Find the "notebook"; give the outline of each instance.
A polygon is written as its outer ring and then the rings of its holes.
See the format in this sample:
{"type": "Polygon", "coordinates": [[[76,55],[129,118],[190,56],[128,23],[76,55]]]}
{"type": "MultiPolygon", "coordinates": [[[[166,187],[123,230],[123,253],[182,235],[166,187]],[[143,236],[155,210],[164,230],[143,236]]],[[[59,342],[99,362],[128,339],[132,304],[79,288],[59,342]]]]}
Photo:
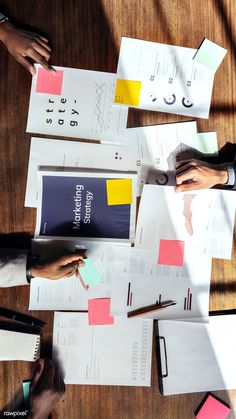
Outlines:
{"type": "Polygon", "coordinates": [[[40,354],[40,335],[18,332],[10,330],[0,330],[0,360],[3,361],[16,360],[31,361],[35,361],[39,358],[40,354]]]}
{"type": "Polygon", "coordinates": [[[106,241],[113,241],[130,242],[134,240],[135,232],[136,196],[137,175],[135,173],[109,172],[92,172],[88,171],[72,172],[67,172],[39,171],[39,196],[35,236],[37,237],[52,238],[58,237],[62,238],[85,237],[91,239],[96,239],[106,241]]]}

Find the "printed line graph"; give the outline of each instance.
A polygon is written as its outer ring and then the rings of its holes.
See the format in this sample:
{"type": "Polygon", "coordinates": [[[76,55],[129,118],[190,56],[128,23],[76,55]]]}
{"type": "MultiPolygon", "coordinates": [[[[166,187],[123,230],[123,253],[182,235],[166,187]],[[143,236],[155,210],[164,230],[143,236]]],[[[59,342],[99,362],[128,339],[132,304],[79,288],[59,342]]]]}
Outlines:
{"type": "Polygon", "coordinates": [[[101,132],[105,129],[105,125],[103,117],[102,106],[103,99],[105,91],[105,82],[99,84],[96,82],[95,81],[96,88],[96,92],[95,107],[94,112],[97,118],[97,131],[101,132]]]}
{"type": "Polygon", "coordinates": [[[185,227],[189,235],[191,236],[194,234],[192,222],[192,208],[191,210],[192,201],[196,195],[197,194],[184,194],[183,200],[184,200],[183,214],[185,221],[185,227]]]}

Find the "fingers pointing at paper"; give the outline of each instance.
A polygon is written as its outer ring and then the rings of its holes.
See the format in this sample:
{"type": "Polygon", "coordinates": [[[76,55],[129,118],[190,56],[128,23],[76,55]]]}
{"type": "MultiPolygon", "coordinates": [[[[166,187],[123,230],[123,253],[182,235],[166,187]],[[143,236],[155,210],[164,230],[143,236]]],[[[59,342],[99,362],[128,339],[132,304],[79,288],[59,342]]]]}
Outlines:
{"type": "Polygon", "coordinates": [[[84,266],[83,257],[84,259],[84,252],[75,252],[68,255],[63,256],[52,262],[48,263],[35,265],[31,267],[31,275],[34,277],[39,277],[51,279],[53,280],[58,279],[65,277],[69,277],[74,275],[77,273],[78,269],[84,266]]]}
{"type": "Polygon", "coordinates": [[[35,69],[33,65],[28,59],[28,58],[41,65],[48,70],[55,71],[51,67],[48,62],[51,54],[51,49],[46,38],[40,36],[35,33],[17,28],[8,21],[0,25],[0,39],[5,45],[11,55],[21,64],[33,75],[36,73],[35,69]]]}
{"type": "Polygon", "coordinates": [[[188,161],[181,161],[176,164],[176,192],[184,192],[193,190],[210,188],[216,185],[220,184],[222,185],[227,183],[228,178],[228,174],[227,170],[225,166],[221,165],[210,164],[202,161],[196,160],[192,160],[188,161]]]}

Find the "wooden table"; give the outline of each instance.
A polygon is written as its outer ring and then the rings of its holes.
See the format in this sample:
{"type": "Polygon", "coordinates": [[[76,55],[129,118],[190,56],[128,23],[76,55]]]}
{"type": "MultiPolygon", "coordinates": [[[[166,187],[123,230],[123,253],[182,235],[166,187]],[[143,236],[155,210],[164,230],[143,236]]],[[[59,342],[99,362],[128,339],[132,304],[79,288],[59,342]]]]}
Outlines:
{"type": "MultiPolygon", "coordinates": [[[[198,131],[217,131],[220,149],[227,142],[234,143],[236,124],[235,108],[236,72],[236,24],[235,20],[236,4],[235,0],[76,0],[0,0],[0,10],[21,25],[34,29],[48,37],[53,50],[51,60],[52,64],[77,68],[112,72],[116,71],[121,35],[170,44],[197,48],[205,36],[228,49],[228,53],[216,74],[209,120],[198,120],[198,131]]],[[[24,208],[24,199],[30,142],[30,135],[25,132],[31,81],[31,77],[0,45],[0,172],[0,195],[1,199],[0,214],[0,246],[27,247],[35,225],[35,209],[24,208]]],[[[151,388],[140,388],[97,386],[68,386],[66,394],[57,407],[55,415],[58,419],[91,419],[95,418],[140,419],[189,419],[194,417],[194,411],[202,399],[204,394],[200,393],[168,397],[161,396],[158,391],[156,358],[154,353],[153,359],[151,388]]],[[[210,310],[234,308],[236,304],[235,294],[236,288],[235,246],[232,261],[213,260],[210,310]]],[[[34,366],[29,363],[17,362],[1,363],[0,364],[0,411],[9,402],[12,409],[16,406],[18,393],[21,389],[22,380],[30,377],[34,366]]],[[[0,290],[0,305],[27,313],[29,294],[29,288],[26,286],[0,290]]],[[[129,127],[186,120],[190,118],[161,113],[129,110],[129,127]]],[[[50,356],[53,318],[53,312],[33,312],[32,314],[47,321],[44,334],[44,353],[50,356]]],[[[223,392],[214,392],[232,406],[232,412],[228,418],[234,418],[236,413],[236,391],[223,392]]]]}

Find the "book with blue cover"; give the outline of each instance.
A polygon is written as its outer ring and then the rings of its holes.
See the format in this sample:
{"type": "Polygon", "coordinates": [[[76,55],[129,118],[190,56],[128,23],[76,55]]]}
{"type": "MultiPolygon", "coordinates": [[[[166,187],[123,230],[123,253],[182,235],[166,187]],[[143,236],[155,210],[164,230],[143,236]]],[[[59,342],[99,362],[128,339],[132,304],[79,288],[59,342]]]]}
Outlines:
{"type": "Polygon", "coordinates": [[[119,173],[83,172],[61,172],[39,171],[39,202],[37,210],[37,219],[35,236],[44,238],[81,237],[95,239],[107,240],[130,241],[134,240],[135,226],[136,202],[136,174],[119,173]]]}

